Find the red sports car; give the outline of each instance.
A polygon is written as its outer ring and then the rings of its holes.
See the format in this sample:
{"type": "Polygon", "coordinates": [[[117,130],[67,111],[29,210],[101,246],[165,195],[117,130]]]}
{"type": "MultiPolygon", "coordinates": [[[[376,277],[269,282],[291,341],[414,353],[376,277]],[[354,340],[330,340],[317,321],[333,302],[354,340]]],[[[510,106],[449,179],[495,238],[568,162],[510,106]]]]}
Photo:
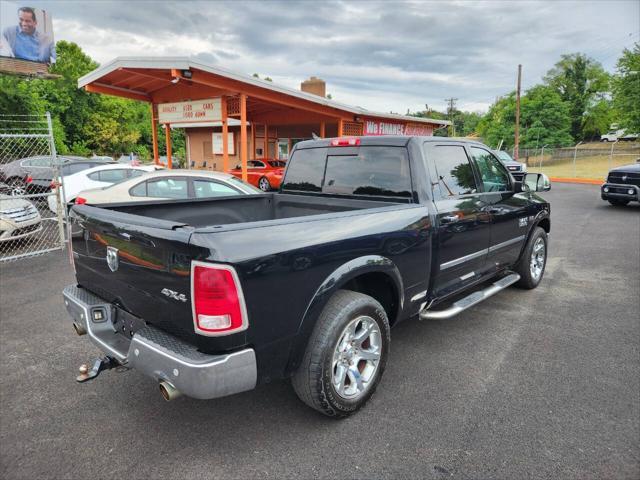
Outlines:
{"type": "MultiPolygon", "coordinates": [[[[265,192],[270,190],[279,188],[281,182],[283,177],[286,162],[281,160],[267,159],[256,159],[247,161],[248,182],[265,192]]],[[[241,165],[237,165],[234,169],[230,170],[230,174],[242,180],[242,170],[241,165]]]]}

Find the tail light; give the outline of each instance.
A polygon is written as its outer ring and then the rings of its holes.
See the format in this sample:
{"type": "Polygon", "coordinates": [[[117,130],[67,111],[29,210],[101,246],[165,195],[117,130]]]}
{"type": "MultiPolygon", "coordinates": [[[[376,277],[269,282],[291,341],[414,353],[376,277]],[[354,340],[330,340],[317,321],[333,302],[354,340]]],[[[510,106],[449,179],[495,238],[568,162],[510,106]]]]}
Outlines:
{"type": "Polygon", "coordinates": [[[81,205],[86,204],[87,200],[85,198],[81,197],[76,197],[75,202],[73,202],[77,205],[81,205]]]}
{"type": "Polygon", "coordinates": [[[331,140],[331,146],[359,146],[360,144],[360,138],[354,137],[343,137],[339,138],[335,138],[331,140]]]}
{"type": "Polygon", "coordinates": [[[196,333],[207,336],[219,336],[244,331],[248,326],[248,321],[245,303],[238,276],[234,268],[230,266],[193,261],[191,273],[191,293],[194,328],[196,333]]]}
{"type": "Polygon", "coordinates": [[[33,179],[31,175],[28,175],[25,179],[25,183],[32,183],[33,181],[33,179]]]}

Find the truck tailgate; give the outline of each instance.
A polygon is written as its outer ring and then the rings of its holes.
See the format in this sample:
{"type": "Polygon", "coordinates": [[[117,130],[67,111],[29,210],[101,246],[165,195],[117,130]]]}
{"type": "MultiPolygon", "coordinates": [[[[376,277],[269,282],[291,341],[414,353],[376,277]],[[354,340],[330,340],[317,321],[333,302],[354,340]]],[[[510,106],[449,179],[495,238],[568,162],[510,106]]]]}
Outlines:
{"type": "Polygon", "coordinates": [[[83,205],[74,207],[72,215],[72,246],[78,284],[148,323],[183,338],[190,338],[194,335],[191,310],[190,287],[190,265],[192,256],[189,244],[191,229],[180,223],[137,216],[83,205]]]}

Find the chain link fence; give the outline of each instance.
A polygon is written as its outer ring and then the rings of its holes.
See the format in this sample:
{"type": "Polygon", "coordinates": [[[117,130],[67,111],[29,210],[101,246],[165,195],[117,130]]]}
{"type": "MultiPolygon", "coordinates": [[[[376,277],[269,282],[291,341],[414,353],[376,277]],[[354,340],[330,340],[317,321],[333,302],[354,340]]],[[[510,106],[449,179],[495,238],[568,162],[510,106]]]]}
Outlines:
{"type": "Polygon", "coordinates": [[[546,145],[537,148],[519,149],[519,161],[527,164],[529,171],[544,173],[552,177],[600,180],[604,181],[609,170],[615,167],[636,162],[640,157],[640,143],[632,142],[616,142],[612,143],[603,143],[579,144],[573,147],[555,147],[546,145]]]}
{"type": "Polygon", "coordinates": [[[44,115],[8,115],[0,114],[0,263],[42,254],[64,248],[64,212],[60,195],[61,188],[52,188],[53,180],[61,177],[54,144],[51,119],[48,113],[44,115]]]}

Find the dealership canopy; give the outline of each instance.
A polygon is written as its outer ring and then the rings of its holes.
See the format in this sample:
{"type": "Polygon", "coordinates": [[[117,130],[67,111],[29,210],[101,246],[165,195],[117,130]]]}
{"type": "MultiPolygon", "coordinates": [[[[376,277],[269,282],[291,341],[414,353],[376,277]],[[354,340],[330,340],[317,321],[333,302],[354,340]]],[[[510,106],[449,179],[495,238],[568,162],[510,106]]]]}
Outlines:
{"type": "MultiPolygon", "coordinates": [[[[315,125],[314,130],[320,137],[354,135],[432,135],[434,129],[449,125],[448,121],[369,111],[363,108],[340,103],[319,95],[277,85],[271,82],[238,73],[183,57],[119,57],[77,80],[78,86],[90,92],[101,93],[147,102],[151,105],[153,129],[154,159],[158,162],[157,124],[163,124],[168,134],[171,127],[202,125],[202,126],[221,125],[220,142],[223,171],[229,170],[229,142],[222,139],[229,138],[230,119],[240,119],[240,158],[243,172],[246,176],[249,143],[246,125],[251,124],[254,153],[257,145],[255,137],[258,125],[264,133],[265,155],[269,150],[270,128],[274,126],[301,125],[315,125]]],[[[171,157],[170,135],[167,135],[167,157],[171,157]]]]}

